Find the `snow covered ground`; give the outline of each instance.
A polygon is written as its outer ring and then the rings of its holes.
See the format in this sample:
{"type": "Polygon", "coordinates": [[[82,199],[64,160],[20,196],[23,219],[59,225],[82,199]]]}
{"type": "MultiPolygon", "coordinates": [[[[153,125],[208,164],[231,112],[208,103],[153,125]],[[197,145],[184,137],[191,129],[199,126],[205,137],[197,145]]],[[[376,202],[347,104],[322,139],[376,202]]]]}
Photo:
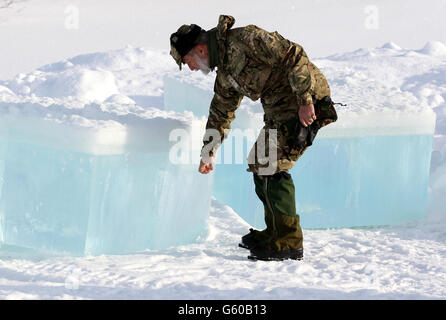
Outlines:
{"type": "Polygon", "coordinates": [[[388,228],[321,230],[304,230],[305,246],[305,257],[303,261],[267,262],[246,260],[248,250],[236,247],[240,237],[247,232],[249,226],[230,208],[214,200],[210,217],[210,232],[208,237],[195,244],[158,251],[149,251],[131,255],[106,255],[95,257],[85,257],[35,256],[31,253],[1,253],[0,258],[0,299],[236,299],[442,299],[446,298],[446,238],[445,225],[420,223],[388,228]]]}
{"type": "MultiPolygon", "coordinates": [[[[288,27],[286,22],[299,13],[301,25],[309,22],[313,16],[305,13],[320,7],[322,16],[338,19],[341,14],[363,28],[366,4],[358,4],[345,0],[338,6],[319,1],[307,7],[288,1],[282,2],[271,19],[268,11],[269,1],[256,9],[252,18],[243,5],[225,8],[224,12],[235,16],[237,25],[252,23],[280,32],[307,47],[311,57],[326,57],[313,60],[326,74],[334,90],[335,100],[350,103],[347,111],[355,111],[355,93],[344,89],[354,87],[373,96],[375,107],[385,107],[387,100],[406,108],[425,106],[433,109],[437,117],[431,172],[429,208],[425,219],[404,225],[361,229],[304,230],[305,257],[303,261],[267,262],[253,262],[246,259],[247,251],[236,246],[250,226],[227,206],[213,199],[209,222],[209,235],[195,244],[129,255],[111,255],[76,257],[40,254],[4,245],[0,251],[0,299],[446,299],[446,218],[444,193],[446,189],[446,54],[443,22],[437,16],[445,2],[433,1],[431,6],[420,6],[413,2],[398,2],[405,15],[400,15],[400,20],[390,18],[387,2],[375,1],[382,18],[378,30],[355,30],[346,21],[328,29],[326,24],[318,25],[311,37],[288,27]],[[332,33],[327,43],[320,43],[318,36],[326,30],[332,33]],[[398,24],[407,25],[413,32],[399,29],[398,24]],[[287,7],[285,19],[278,12],[287,7]],[[338,34],[349,34],[351,41],[338,34]],[[405,20],[417,21],[408,25],[405,20]],[[352,5],[343,9],[342,4],[352,5]]],[[[169,113],[162,111],[163,75],[178,71],[163,45],[179,23],[178,13],[173,12],[178,2],[167,2],[164,6],[134,1],[124,7],[116,0],[105,11],[103,2],[68,1],[55,4],[48,0],[25,1],[0,1],[0,32],[9,45],[0,55],[0,107],[13,115],[51,113],[49,118],[68,123],[72,120],[91,123],[138,116],[169,113]],[[78,31],[63,27],[66,17],[74,11],[63,12],[70,4],[87,12],[80,15],[80,27],[78,31]],[[124,47],[129,43],[164,49],[160,51],[144,48],[124,47]],[[99,51],[103,52],[70,58],[81,53],[99,51]],[[153,14],[154,19],[145,19],[144,10],[153,14]],[[127,28],[122,27],[130,16],[134,18],[127,28]],[[9,102],[23,107],[7,109],[9,102]],[[164,26],[155,30],[150,23],[164,26]],[[142,25],[140,34],[133,32],[142,25]],[[44,31],[48,37],[39,38],[44,31]]],[[[200,3],[206,15],[202,27],[214,26],[221,8],[200,3]]],[[[193,9],[187,9],[183,21],[194,18],[193,9]]],[[[201,77],[184,70],[187,77],[201,77]]]]}

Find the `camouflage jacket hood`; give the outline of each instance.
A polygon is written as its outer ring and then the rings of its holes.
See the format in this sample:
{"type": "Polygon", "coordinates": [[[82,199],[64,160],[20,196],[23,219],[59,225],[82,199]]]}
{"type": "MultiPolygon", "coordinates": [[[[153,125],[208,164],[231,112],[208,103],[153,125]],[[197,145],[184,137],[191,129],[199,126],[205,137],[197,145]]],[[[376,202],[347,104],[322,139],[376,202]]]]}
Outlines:
{"type": "Polygon", "coordinates": [[[217,27],[216,28],[216,37],[218,45],[218,53],[219,61],[218,65],[222,65],[223,64],[223,60],[225,56],[226,46],[227,33],[229,29],[231,29],[234,24],[235,24],[235,20],[234,17],[226,15],[220,15],[217,27]]]}

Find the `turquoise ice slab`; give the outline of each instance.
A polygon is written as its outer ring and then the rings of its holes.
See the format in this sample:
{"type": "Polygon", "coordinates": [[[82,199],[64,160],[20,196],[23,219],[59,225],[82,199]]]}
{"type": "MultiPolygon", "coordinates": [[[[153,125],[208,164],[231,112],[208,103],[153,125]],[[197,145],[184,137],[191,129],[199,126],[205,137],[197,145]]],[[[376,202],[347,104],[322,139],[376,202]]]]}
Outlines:
{"type": "Polygon", "coordinates": [[[153,249],[160,249],[173,246],[191,243],[206,235],[212,188],[212,180],[208,176],[200,175],[197,170],[197,165],[188,165],[170,164],[165,154],[145,154],[138,157],[108,156],[98,157],[93,164],[93,174],[91,180],[90,218],[87,236],[86,251],[94,254],[101,253],[115,253],[132,252],[146,248],[153,249]],[[165,163],[165,168],[159,165],[165,163]]]}
{"type": "Polygon", "coordinates": [[[198,174],[196,164],[175,165],[168,162],[168,154],[164,152],[143,153],[133,152],[117,155],[93,155],[39,146],[35,144],[9,140],[1,142],[0,179],[0,240],[9,245],[76,254],[130,253],[150,249],[159,249],[193,242],[207,234],[207,222],[212,192],[212,178],[198,174]]]}
{"type": "Polygon", "coordinates": [[[194,115],[199,117],[208,115],[209,111],[209,104],[213,97],[213,93],[212,91],[197,87],[196,84],[191,84],[186,81],[182,82],[169,76],[165,76],[163,79],[164,83],[164,90],[163,103],[166,110],[170,110],[178,112],[184,112],[184,110],[192,111],[194,115]]]}
{"type": "Polygon", "coordinates": [[[6,142],[6,149],[3,156],[3,183],[0,201],[4,242],[8,244],[54,251],[65,251],[75,253],[83,252],[88,224],[89,178],[91,170],[89,166],[89,159],[84,155],[58,151],[54,149],[36,147],[26,143],[14,143],[6,142]]]}
{"type": "MultiPolygon", "coordinates": [[[[332,138],[316,138],[313,144],[298,161],[290,172],[293,177],[296,189],[296,201],[297,209],[303,228],[322,228],[387,225],[405,222],[423,217],[426,209],[430,160],[433,137],[429,135],[400,135],[396,136],[375,136],[332,138]]],[[[264,228],[262,204],[255,194],[251,173],[246,172],[247,163],[226,165],[222,164],[216,166],[214,192],[215,197],[232,207],[239,215],[256,228],[264,228]]]]}

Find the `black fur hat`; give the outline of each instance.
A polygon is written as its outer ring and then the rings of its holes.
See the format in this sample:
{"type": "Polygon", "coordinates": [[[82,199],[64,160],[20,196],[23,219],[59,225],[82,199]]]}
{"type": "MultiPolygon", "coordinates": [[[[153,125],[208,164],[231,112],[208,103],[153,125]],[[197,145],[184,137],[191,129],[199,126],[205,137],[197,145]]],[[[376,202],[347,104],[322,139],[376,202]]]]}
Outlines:
{"type": "Polygon", "coordinates": [[[182,58],[194,47],[199,36],[203,29],[197,25],[192,24],[190,25],[182,25],[176,32],[171,35],[170,39],[171,49],[170,54],[174,59],[179,66],[181,71],[182,58]]]}

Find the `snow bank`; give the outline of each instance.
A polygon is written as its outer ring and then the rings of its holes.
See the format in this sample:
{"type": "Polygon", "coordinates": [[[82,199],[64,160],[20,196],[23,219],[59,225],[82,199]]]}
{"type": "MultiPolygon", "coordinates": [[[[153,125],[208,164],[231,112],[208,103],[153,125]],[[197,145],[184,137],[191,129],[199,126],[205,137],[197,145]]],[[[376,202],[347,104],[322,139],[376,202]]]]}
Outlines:
{"type": "MultiPolygon", "coordinates": [[[[142,48],[135,48],[128,46],[123,49],[101,53],[85,54],[44,66],[32,72],[25,74],[19,74],[11,80],[0,82],[0,85],[23,98],[27,97],[56,98],[81,104],[93,102],[101,103],[111,96],[118,94],[128,96],[140,105],[156,107],[163,107],[153,98],[162,95],[163,82],[161,77],[176,70],[170,58],[165,51],[158,51],[142,48]]],[[[0,96],[3,91],[0,86],[0,96]]]]}
{"type": "Polygon", "coordinates": [[[437,41],[431,41],[427,43],[426,44],[421,50],[418,51],[420,52],[427,55],[436,56],[445,56],[446,54],[446,45],[441,42],[437,41]]]}

